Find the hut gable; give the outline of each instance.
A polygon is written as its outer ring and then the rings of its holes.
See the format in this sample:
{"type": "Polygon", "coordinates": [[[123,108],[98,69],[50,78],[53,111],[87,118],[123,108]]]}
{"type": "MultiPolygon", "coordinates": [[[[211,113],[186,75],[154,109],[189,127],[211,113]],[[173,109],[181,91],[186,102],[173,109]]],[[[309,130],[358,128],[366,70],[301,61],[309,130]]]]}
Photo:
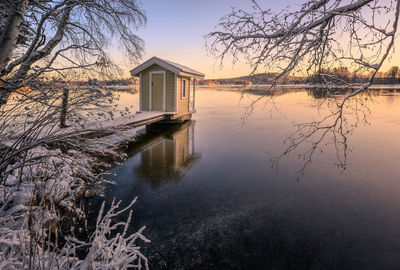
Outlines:
{"type": "Polygon", "coordinates": [[[157,57],[153,57],[148,60],[144,62],[144,63],[133,69],[130,72],[132,76],[138,76],[139,73],[151,66],[155,64],[156,64],[178,75],[183,76],[196,77],[200,79],[202,79],[205,75],[202,73],[190,68],[174,62],[166,60],[157,57]]]}

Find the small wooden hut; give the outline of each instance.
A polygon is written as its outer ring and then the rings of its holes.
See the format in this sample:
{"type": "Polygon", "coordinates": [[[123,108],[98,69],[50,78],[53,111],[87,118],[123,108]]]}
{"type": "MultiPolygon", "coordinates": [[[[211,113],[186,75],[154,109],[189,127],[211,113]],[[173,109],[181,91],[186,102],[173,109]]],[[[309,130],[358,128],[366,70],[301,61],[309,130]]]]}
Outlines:
{"type": "Polygon", "coordinates": [[[162,111],[173,115],[171,119],[185,119],[190,118],[191,114],[195,112],[195,93],[196,79],[204,79],[204,74],[182,65],[156,57],[153,57],[130,71],[131,75],[139,77],[140,85],[140,111],[162,111]]]}

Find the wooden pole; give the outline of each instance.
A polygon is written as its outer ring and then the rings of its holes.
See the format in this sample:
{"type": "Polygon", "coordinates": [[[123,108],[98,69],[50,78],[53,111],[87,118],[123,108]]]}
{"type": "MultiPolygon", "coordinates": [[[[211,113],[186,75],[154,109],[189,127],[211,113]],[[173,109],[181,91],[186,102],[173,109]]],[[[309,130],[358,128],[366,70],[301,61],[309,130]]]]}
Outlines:
{"type": "Polygon", "coordinates": [[[187,108],[190,113],[190,104],[191,90],[190,91],[191,86],[190,88],[191,83],[191,79],[189,76],[187,91],[186,96],[187,94],[188,104],[188,108],[187,108]]]}
{"type": "Polygon", "coordinates": [[[66,118],[68,106],[69,90],[68,88],[64,88],[63,90],[62,99],[61,109],[60,118],[60,128],[66,128],[66,118]]]}
{"type": "Polygon", "coordinates": [[[194,78],[193,87],[193,112],[195,109],[195,90],[196,82],[196,78],[194,78]]]}

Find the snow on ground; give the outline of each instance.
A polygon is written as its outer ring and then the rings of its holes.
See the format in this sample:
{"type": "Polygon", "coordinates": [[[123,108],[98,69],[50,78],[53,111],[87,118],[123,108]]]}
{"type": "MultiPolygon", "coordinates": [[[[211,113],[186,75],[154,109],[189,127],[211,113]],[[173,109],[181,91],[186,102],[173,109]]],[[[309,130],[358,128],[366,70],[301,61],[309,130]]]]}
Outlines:
{"type": "Polygon", "coordinates": [[[104,182],[103,173],[110,166],[109,161],[123,158],[124,154],[117,151],[117,145],[126,140],[131,140],[136,134],[136,129],[119,130],[119,127],[147,117],[159,117],[161,113],[135,114],[138,95],[119,93],[110,111],[99,111],[94,108],[82,107],[80,111],[73,111],[68,115],[67,123],[70,127],[62,129],[58,128],[59,108],[50,108],[45,114],[40,114],[44,107],[38,103],[33,103],[27,106],[18,99],[10,99],[11,103],[2,108],[0,120],[2,127],[0,131],[0,149],[7,159],[2,172],[0,186],[0,269],[87,269],[90,265],[91,269],[108,269],[147,268],[147,260],[137,245],[137,241],[149,241],[142,235],[143,227],[134,235],[128,235],[112,232],[130,224],[131,218],[123,222],[113,223],[113,218],[120,213],[131,209],[118,210],[119,203],[114,203],[108,211],[103,207],[100,212],[95,232],[85,242],[74,237],[74,227],[66,228],[72,231],[68,232],[63,224],[75,224],[78,219],[85,221],[84,212],[77,207],[79,199],[89,193],[87,189],[88,184],[95,186],[98,191],[104,182]],[[83,137],[78,135],[101,130],[117,133],[100,139],[83,137]],[[86,248],[87,253],[85,258],[78,259],[77,252],[86,248]],[[65,243],[58,247],[56,243],[65,243]]]}
{"type": "MultiPolygon", "coordinates": [[[[119,203],[114,203],[109,211],[105,213],[104,204],[100,212],[96,230],[90,238],[90,241],[84,242],[60,232],[61,212],[68,213],[77,218],[84,218],[83,212],[76,207],[77,201],[84,194],[86,183],[98,181],[99,174],[92,169],[97,158],[75,150],[62,151],[58,149],[49,149],[43,146],[29,150],[27,154],[27,160],[41,162],[31,162],[18,170],[8,168],[10,172],[4,184],[0,186],[0,269],[51,269],[56,267],[60,269],[87,269],[89,265],[94,269],[108,269],[147,268],[147,260],[137,245],[138,240],[149,242],[142,234],[144,227],[139,230],[136,234],[128,235],[118,233],[112,238],[111,233],[120,227],[125,228],[130,224],[132,212],[126,222],[113,223],[112,218],[124,211],[128,211],[134,205],[134,200],[129,207],[122,210],[118,210],[119,203]],[[65,237],[66,245],[59,247],[54,247],[54,242],[50,240],[54,237],[65,237]],[[76,255],[77,250],[84,248],[88,250],[87,255],[84,259],[78,259],[76,255]]],[[[113,151],[104,149],[100,151],[113,151]]]]}

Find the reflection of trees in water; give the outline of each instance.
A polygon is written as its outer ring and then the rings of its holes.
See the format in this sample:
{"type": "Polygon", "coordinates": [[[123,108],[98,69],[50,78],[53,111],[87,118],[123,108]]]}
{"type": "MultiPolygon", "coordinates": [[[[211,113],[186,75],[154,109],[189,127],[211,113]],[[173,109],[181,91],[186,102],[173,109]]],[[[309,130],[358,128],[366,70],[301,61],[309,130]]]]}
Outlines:
{"type": "MultiPolygon", "coordinates": [[[[308,94],[316,99],[327,98],[333,98],[338,95],[344,95],[349,94],[351,93],[353,89],[344,87],[339,87],[327,89],[326,87],[308,87],[307,90],[308,94]]],[[[378,89],[371,87],[370,87],[368,92],[366,93],[370,96],[377,96],[388,95],[396,93],[400,93],[400,89],[392,88],[386,88],[378,89]]]]}
{"type": "Polygon", "coordinates": [[[255,109],[255,105],[263,100],[264,104],[263,110],[267,109],[271,114],[276,112],[285,118],[287,117],[280,108],[276,98],[283,95],[306,91],[309,96],[312,96],[315,102],[309,116],[313,120],[302,122],[291,122],[295,128],[293,132],[286,136],[283,142],[284,148],[281,154],[271,159],[272,167],[277,170],[283,157],[295,156],[304,161],[296,173],[298,178],[304,175],[305,171],[312,163],[314,154],[326,151],[326,149],[333,150],[336,160],[335,165],[342,170],[347,169],[347,159],[351,148],[348,143],[348,137],[353,134],[356,128],[361,125],[369,125],[368,117],[371,112],[368,105],[375,97],[382,96],[388,96],[389,101],[393,102],[393,96],[400,92],[400,89],[394,88],[374,88],[358,93],[354,94],[354,89],[347,87],[337,87],[326,88],[320,87],[304,87],[300,89],[284,87],[280,89],[261,89],[250,91],[246,90],[242,91],[242,96],[249,93],[255,97],[246,108],[245,112],[242,119],[245,121],[250,118],[255,109]]]}
{"type": "Polygon", "coordinates": [[[187,122],[173,127],[166,130],[156,126],[151,127],[148,131],[150,137],[140,149],[141,164],[135,169],[137,174],[141,175],[144,179],[152,185],[158,186],[171,181],[179,181],[199,158],[200,159],[201,155],[195,152],[194,135],[194,121],[189,121],[187,122]]]}
{"type": "Polygon", "coordinates": [[[307,89],[308,94],[315,98],[316,99],[322,99],[332,97],[336,95],[341,95],[339,94],[345,95],[343,94],[349,93],[349,89],[343,88],[327,89],[323,87],[313,87],[307,89]]]}
{"type": "Polygon", "coordinates": [[[295,129],[284,141],[285,147],[283,152],[277,157],[272,159],[272,166],[277,169],[279,162],[282,158],[296,153],[298,157],[304,161],[297,173],[298,177],[304,175],[306,168],[310,166],[313,160],[314,154],[318,152],[323,152],[325,147],[332,147],[336,157],[336,166],[342,170],[345,170],[347,166],[347,160],[350,149],[348,142],[348,136],[351,135],[358,126],[368,124],[368,116],[371,112],[368,107],[367,103],[371,101],[373,97],[387,90],[378,91],[378,93],[372,93],[375,91],[370,91],[359,94],[350,98],[348,94],[350,90],[346,89],[326,90],[314,88],[307,92],[314,97],[317,102],[315,106],[317,110],[318,114],[312,117],[313,120],[301,123],[297,122],[293,123],[295,129]]]}

